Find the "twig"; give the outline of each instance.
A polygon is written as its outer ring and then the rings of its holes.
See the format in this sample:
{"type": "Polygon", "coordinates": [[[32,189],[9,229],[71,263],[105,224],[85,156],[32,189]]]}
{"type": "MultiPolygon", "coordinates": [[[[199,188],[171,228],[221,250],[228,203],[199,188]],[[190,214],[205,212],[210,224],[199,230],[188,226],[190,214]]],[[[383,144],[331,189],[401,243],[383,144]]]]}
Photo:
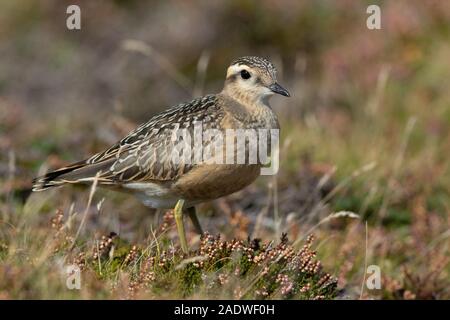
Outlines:
{"type": "Polygon", "coordinates": [[[366,280],[367,262],[368,243],[368,224],[366,220],[365,225],[365,258],[363,274],[363,280],[361,286],[360,300],[362,300],[364,289],[365,282],[366,280]]]}
{"type": "Polygon", "coordinates": [[[410,117],[408,121],[406,126],[405,131],[401,145],[400,150],[396,158],[393,166],[393,170],[392,174],[389,179],[388,184],[383,197],[383,201],[379,211],[380,221],[386,216],[387,212],[387,208],[391,199],[393,187],[394,187],[395,179],[397,176],[403,162],[406,151],[412,131],[415,125],[417,119],[414,117],[410,117]]]}
{"type": "Polygon", "coordinates": [[[158,52],[151,46],[142,41],[130,39],[123,41],[122,46],[125,50],[138,52],[148,57],[152,58],[153,61],[175,81],[188,93],[192,93],[193,85],[189,78],[180,73],[172,63],[161,54],[158,52]]]}
{"type": "Polygon", "coordinates": [[[76,240],[81,232],[83,226],[84,226],[88,212],[92,202],[93,197],[95,193],[99,177],[101,173],[101,171],[96,174],[96,175],[93,181],[92,187],[91,187],[88,201],[87,205],[83,214],[83,216],[78,229],[74,238],[72,245],[70,249],[71,250],[74,248],[76,240]]]}
{"type": "Polygon", "coordinates": [[[210,52],[208,51],[203,51],[198,61],[197,66],[197,71],[196,78],[193,91],[193,97],[195,97],[199,96],[203,94],[204,87],[206,76],[206,72],[209,64],[210,56],[210,52]]]}
{"type": "Polygon", "coordinates": [[[355,219],[359,219],[361,217],[360,216],[352,212],[348,211],[340,211],[331,214],[324,218],[306,232],[305,232],[303,236],[298,238],[293,244],[294,247],[300,243],[305,237],[309,235],[317,228],[321,225],[334,219],[336,219],[344,217],[355,219]]]}

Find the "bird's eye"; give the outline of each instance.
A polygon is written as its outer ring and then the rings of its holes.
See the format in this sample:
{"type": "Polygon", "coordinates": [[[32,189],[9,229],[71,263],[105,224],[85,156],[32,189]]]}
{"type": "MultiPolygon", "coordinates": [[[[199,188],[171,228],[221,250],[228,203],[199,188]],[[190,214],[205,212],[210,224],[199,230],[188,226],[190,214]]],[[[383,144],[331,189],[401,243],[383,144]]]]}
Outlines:
{"type": "Polygon", "coordinates": [[[252,76],[251,75],[247,70],[242,70],[241,73],[241,77],[244,79],[248,79],[252,76]]]}

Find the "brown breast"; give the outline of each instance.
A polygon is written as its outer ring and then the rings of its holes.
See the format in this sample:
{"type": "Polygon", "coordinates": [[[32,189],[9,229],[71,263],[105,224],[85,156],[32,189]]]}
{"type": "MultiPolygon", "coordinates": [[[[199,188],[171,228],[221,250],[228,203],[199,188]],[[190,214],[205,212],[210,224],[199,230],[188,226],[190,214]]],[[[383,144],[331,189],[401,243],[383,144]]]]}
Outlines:
{"type": "Polygon", "coordinates": [[[195,168],[183,176],[172,186],[172,190],[178,194],[184,199],[194,201],[203,201],[215,199],[235,192],[245,187],[254,181],[260,175],[260,165],[214,165],[203,165],[195,168]]]}

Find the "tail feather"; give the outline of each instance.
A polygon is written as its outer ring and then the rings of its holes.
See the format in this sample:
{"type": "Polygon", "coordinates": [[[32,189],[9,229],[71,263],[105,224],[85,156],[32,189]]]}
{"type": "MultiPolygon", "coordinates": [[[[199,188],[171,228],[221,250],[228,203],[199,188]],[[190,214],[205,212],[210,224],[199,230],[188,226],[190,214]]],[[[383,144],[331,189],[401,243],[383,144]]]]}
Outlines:
{"type": "Polygon", "coordinates": [[[33,179],[32,183],[33,183],[32,191],[42,191],[52,187],[60,186],[68,182],[61,178],[67,174],[72,172],[77,169],[82,168],[86,163],[77,163],[51,172],[49,172],[42,176],[33,179]]]}
{"type": "Polygon", "coordinates": [[[33,191],[41,191],[53,187],[60,186],[67,183],[88,183],[93,181],[98,175],[103,173],[103,175],[99,176],[101,183],[108,183],[107,175],[111,165],[116,160],[112,158],[96,163],[88,163],[85,161],[79,162],[46,174],[33,180],[33,191]]]}

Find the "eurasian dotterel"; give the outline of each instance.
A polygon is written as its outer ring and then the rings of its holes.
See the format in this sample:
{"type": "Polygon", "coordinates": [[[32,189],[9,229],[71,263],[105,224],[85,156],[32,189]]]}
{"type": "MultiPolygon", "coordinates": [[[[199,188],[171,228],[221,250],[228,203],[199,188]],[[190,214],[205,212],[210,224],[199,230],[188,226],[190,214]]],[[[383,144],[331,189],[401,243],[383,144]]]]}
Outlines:
{"type": "MultiPolygon", "coordinates": [[[[279,129],[278,120],[269,103],[269,97],[275,93],[289,97],[288,91],[278,84],[274,65],[266,59],[253,56],[247,56],[234,60],[228,68],[224,88],[220,93],[207,95],[172,107],[165,111],[154,116],[111,147],[87,159],[56,170],[33,180],[33,191],[39,191],[67,184],[90,184],[96,181],[97,185],[134,194],[147,206],[154,208],[173,208],[181,245],[183,252],[188,251],[183,221],[183,212],[188,213],[198,233],[203,233],[194,208],[196,204],[218,198],[236,192],[253,182],[260,175],[261,163],[226,163],[202,161],[189,161],[193,158],[179,157],[175,162],[173,157],[177,144],[174,138],[174,132],[182,130],[193,135],[200,122],[203,131],[222,132],[233,129],[279,129]]],[[[213,140],[202,142],[211,146],[213,140]]]]}

